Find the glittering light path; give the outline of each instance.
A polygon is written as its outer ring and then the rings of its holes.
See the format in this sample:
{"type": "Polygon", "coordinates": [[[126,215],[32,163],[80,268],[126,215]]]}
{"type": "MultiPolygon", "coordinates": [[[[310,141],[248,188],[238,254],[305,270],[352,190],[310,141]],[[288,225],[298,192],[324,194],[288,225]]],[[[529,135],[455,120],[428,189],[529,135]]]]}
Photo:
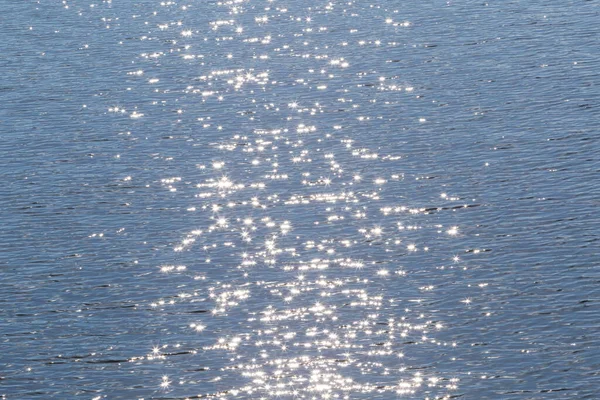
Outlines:
{"type": "Polygon", "coordinates": [[[146,88],[148,99],[130,108],[114,105],[108,112],[133,118],[138,132],[147,124],[172,122],[168,138],[177,139],[177,126],[192,127],[186,138],[193,150],[184,156],[172,150],[161,159],[195,167],[195,171],[161,178],[161,189],[184,199],[189,229],[171,248],[170,262],[155,267],[180,287],[170,298],[158,298],[150,304],[156,315],[178,313],[184,322],[172,341],[168,335],[146,355],[131,360],[138,363],[169,364],[171,372],[155,383],[166,396],[253,398],[371,398],[407,395],[411,398],[448,398],[459,386],[456,342],[446,332],[454,314],[471,300],[455,296],[453,305],[442,304],[438,294],[451,291],[450,282],[466,268],[459,258],[461,231],[457,214],[479,204],[450,193],[452,188],[432,180],[418,155],[419,133],[435,115],[431,103],[423,101],[419,84],[404,77],[395,60],[410,43],[411,22],[402,19],[399,10],[349,3],[319,2],[313,6],[272,1],[224,1],[183,5],[172,2],[151,3],[152,13],[143,13],[149,32],[140,39],[150,45],[127,76],[133,84],[146,88]],[[189,65],[187,76],[171,76],[168,65],[189,65]],[[354,25],[363,15],[370,24],[354,25]]]}

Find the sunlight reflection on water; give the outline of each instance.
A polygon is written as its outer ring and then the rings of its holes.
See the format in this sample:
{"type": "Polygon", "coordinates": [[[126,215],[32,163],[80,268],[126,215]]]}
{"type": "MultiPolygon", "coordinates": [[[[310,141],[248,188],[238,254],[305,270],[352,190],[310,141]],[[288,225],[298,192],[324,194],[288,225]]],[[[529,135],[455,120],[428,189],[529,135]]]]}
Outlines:
{"type": "MultiPolygon", "coordinates": [[[[194,255],[196,266],[160,265],[160,272],[185,274],[191,280],[172,300],[158,299],[151,306],[163,312],[177,312],[182,303],[204,308],[196,321],[189,324],[189,331],[202,335],[209,344],[197,346],[188,338],[192,354],[219,361],[219,390],[203,394],[251,397],[350,398],[386,393],[409,394],[426,393],[434,398],[444,398],[457,388],[456,367],[444,367],[455,359],[455,342],[437,338],[449,317],[427,305],[435,301],[435,284],[419,286],[408,278],[414,268],[456,268],[450,260],[460,247],[460,240],[449,241],[446,235],[460,237],[457,225],[445,227],[431,216],[445,207],[468,207],[462,199],[437,195],[436,204],[413,189],[421,177],[405,177],[401,170],[402,153],[389,153],[385,147],[370,148],[361,143],[361,124],[382,122],[392,129],[400,128],[388,114],[369,104],[389,105],[419,100],[412,83],[369,70],[378,64],[351,63],[367,55],[369,46],[395,48],[396,44],[374,39],[350,43],[346,34],[332,34],[329,24],[355,14],[331,3],[309,8],[311,17],[304,18],[307,9],[270,6],[255,9],[251,2],[226,2],[210,5],[229,18],[209,21],[210,34],[187,24],[162,21],[158,28],[164,33],[176,24],[183,42],[173,38],[171,50],[156,49],[153,54],[184,54],[183,60],[200,60],[200,75],[186,82],[184,77],[177,78],[185,87],[184,91],[161,84],[165,78],[153,78],[155,105],[173,102],[172,92],[180,90],[177,113],[216,139],[210,145],[223,154],[207,166],[200,165],[201,176],[165,177],[160,181],[171,193],[196,188],[194,205],[187,208],[190,230],[172,250],[194,255]],[[421,364],[433,354],[439,354],[435,368],[421,364]],[[192,224],[198,212],[208,224],[192,224]],[[230,67],[220,68],[223,59],[229,60],[230,67]],[[341,49],[357,46],[355,54],[341,49]]],[[[193,393],[195,378],[162,377],[161,389],[193,393]]],[[[410,22],[394,23],[383,10],[370,18],[380,19],[381,29],[409,29],[410,22]]],[[[145,360],[162,362],[166,352],[155,347],[145,360]]],[[[152,116],[150,104],[142,104],[132,117],[152,116]]]]}

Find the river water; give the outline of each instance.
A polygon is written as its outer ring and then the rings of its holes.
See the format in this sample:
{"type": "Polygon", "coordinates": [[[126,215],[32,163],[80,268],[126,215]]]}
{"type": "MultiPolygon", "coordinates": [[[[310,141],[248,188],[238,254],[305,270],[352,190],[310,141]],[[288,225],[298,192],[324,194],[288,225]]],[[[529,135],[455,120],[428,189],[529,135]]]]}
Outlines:
{"type": "Polygon", "coordinates": [[[0,399],[182,399],[187,398],[272,399],[600,399],[600,214],[600,79],[600,4],[596,1],[408,1],[192,0],[184,1],[0,0],[0,103],[0,221],[0,399]]]}

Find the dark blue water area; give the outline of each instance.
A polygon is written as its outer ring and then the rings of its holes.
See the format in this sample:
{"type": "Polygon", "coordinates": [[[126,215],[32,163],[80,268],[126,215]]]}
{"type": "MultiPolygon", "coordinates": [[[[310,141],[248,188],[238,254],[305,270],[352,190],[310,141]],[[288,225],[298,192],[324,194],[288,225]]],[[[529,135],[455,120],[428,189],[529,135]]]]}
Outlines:
{"type": "Polygon", "coordinates": [[[0,0],[0,223],[0,398],[171,399],[198,398],[249,399],[596,399],[600,397],[600,216],[600,133],[600,6],[597,1],[458,2],[246,0],[178,1],[0,0]]]}

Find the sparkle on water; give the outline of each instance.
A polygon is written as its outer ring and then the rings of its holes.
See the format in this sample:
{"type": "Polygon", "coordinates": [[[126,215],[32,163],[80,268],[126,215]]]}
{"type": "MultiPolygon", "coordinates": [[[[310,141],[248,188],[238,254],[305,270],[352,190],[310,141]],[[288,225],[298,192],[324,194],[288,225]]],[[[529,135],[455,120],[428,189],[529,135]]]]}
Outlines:
{"type": "MultiPolygon", "coordinates": [[[[304,18],[302,8],[294,11],[270,1],[263,2],[261,14],[251,1],[225,1],[214,4],[224,18],[211,21],[212,34],[178,21],[161,21],[157,29],[167,32],[176,25],[171,49],[141,59],[163,58],[175,53],[202,66],[200,75],[186,84],[176,115],[186,114],[185,98],[194,96],[209,108],[223,102],[240,119],[239,127],[222,125],[215,116],[195,115],[199,129],[219,133],[212,147],[223,154],[208,166],[200,165],[201,176],[165,177],[160,181],[169,192],[194,188],[196,201],[185,210],[192,213],[190,230],[173,248],[174,253],[188,252],[203,257],[207,270],[225,269],[228,279],[207,279],[198,269],[180,265],[161,265],[160,272],[189,276],[183,290],[169,299],[158,299],[149,305],[163,312],[174,312],[184,304],[202,304],[208,312],[188,325],[189,329],[204,338],[199,346],[189,341],[190,354],[204,354],[203,358],[223,360],[210,367],[219,369],[220,390],[199,394],[251,398],[369,398],[376,394],[416,395],[426,398],[449,398],[459,385],[458,378],[445,373],[443,365],[421,371],[420,360],[443,347],[449,364],[456,344],[437,336],[452,320],[426,305],[435,293],[435,285],[418,285],[408,278],[411,268],[400,263],[404,257],[429,250],[427,240],[433,240],[439,260],[427,259],[424,264],[453,259],[458,243],[447,242],[440,233],[458,237],[458,226],[440,227],[428,216],[461,200],[442,193],[440,207],[420,206],[422,199],[393,195],[406,181],[404,174],[395,171],[400,155],[366,147],[330,113],[347,106],[360,124],[379,119],[368,106],[378,101],[386,105],[415,101],[414,87],[395,76],[374,75],[372,84],[349,85],[353,80],[369,79],[368,69],[349,72],[360,59],[342,49],[354,44],[362,48],[395,46],[376,39],[329,42],[327,21],[338,13],[344,16],[350,11],[331,3],[309,8],[313,17],[304,18]],[[223,68],[219,53],[198,52],[207,41],[215,41],[231,64],[223,68]],[[269,26],[289,20],[297,25],[297,34],[279,34],[269,26]],[[373,176],[372,170],[383,170],[372,163],[390,163],[388,176],[373,176]],[[374,87],[371,99],[362,105],[360,87],[374,87]],[[206,214],[208,224],[193,224],[196,213],[206,214]],[[288,68],[286,59],[296,59],[306,68],[288,68]],[[291,98],[277,88],[292,85],[291,98]],[[325,95],[314,97],[312,90],[324,91],[325,95]],[[250,53],[234,53],[243,48],[253,49],[250,53]],[[294,224],[285,216],[294,215],[294,224]]],[[[177,390],[192,395],[202,390],[194,378],[163,375],[158,384],[163,391],[177,390]]],[[[162,363],[179,343],[151,347],[147,362],[162,363]]],[[[399,29],[411,27],[409,22],[397,22],[383,14],[397,11],[382,12],[379,23],[399,29]]],[[[141,120],[152,113],[151,104],[140,104],[129,116],[141,120]]],[[[169,88],[161,85],[152,104],[165,104],[169,88]]],[[[164,80],[152,77],[146,83],[158,86],[164,80]]],[[[132,77],[145,75],[142,69],[129,72],[132,77]]],[[[120,107],[112,107],[112,113],[127,113],[120,107]]],[[[160,7],[171,9],[177,5],[167,2],[160,7]]]]}
{"type": "MultiPolygon", "coordinates": [[[[186,276],[189,280],[170,299],[158,298],[149,305],[160,312],[172,313],[189,303],[208,311],[189,323],[188,329],[203,339],[196,345],[188,338],[187,353],[206,359],[207,368],[218,370],[218,390],[202,393],[202,386],[194,377],[163,375],[157,384],[163,392],[176,390],[188,395],[239,396],[246,398],[369,398],[377,394],[414,395],[434,399],[449,398],[460,382],[443,368],[454,360],[456,343],[445,340],[441,334],[452,319],[427,305],[434,297],[436,287],[409,278],[413,269],[404,262],[435,266],[451,259],[458,264],[457,244],[443,236],[459,236],[459,226],[437,226],[431,215],[454,206],[460,199],[441,193],[442,204],[431,208],[432,199],[397,195],[399,188],[412,184],[397,169],[403,155],[362,144],[353,129],[383,118],[377,114],[374,102],[386,106],[417,100],[415,85],[395,75],[370,74],[368,65],[352,69],[363,61],[345,48],[373,49],[397,46],[367,35],[354,40],[355,28],[341,43],[329,40],[330,19],[352,15],[353,2],[343,6],[330,1],[307,9],[288,7],[274,1],[231,0],[200,7],[215,8],[220,17],[209,22],[210,30],[186,23],[185,12],[203,12],[197,5],[179,6],[174,2],[161,2],[154,12],[154,26],[143,40],[170,37],[171,49],[158,48],[139,57],[142,68],[127,73],[133,78],[143,76],[157,61],[175,56],[198,70],[198,76],[183,83],[175,114],[178,122],[188,114],[215,140],[211,145],[219,158],[206,165],[198,165],[201,175],[162,178],[161,185],[171,193],[194,191],[195,201],[185,209],[190,215],[190,229],[173,248],[173,253],[190,253],[202,258],[205,266],[159,265],[160,273],[186,276]],[[236,124],[194,109],[190,99],[238,117],[236,124]],[[422,369],[421,364],[432,353],[448,355],[433,368],[422,369]],[[421,262],[409,254],[428,252],[430,245],[438,248],[421,262]],[[349,110],[359,125],[332,113],[349,110]],[[208,278],[203,271],[224,270],[222,279],[208,278]],[[277,25],[294,23],[288,34],[278,33],[277,25]],[[206,51],[206,42],[215,42],[216,53],[206,51]],[[373,171],[390,171],[389,175],[374,175],[373,171]],[[169,22],[170,13],[182,16],[169,22]]],[[[168,104],[172,98],[164,77],[138,81],[152,86],[154,101],[135,105],[128,116],[141,121],[153,115],[153,106],[168,104]]],[[[151,345],[149,354],[134,361],[160,363],[176,353],[180,343],[151,345]]],[[[382,29],[410,29],[410,21],[396,22],[398,10],[381,10],[378,22],[382,29]]],[[[124,107],[110,107],[111,114],[128,113],[124,107]]]]}

